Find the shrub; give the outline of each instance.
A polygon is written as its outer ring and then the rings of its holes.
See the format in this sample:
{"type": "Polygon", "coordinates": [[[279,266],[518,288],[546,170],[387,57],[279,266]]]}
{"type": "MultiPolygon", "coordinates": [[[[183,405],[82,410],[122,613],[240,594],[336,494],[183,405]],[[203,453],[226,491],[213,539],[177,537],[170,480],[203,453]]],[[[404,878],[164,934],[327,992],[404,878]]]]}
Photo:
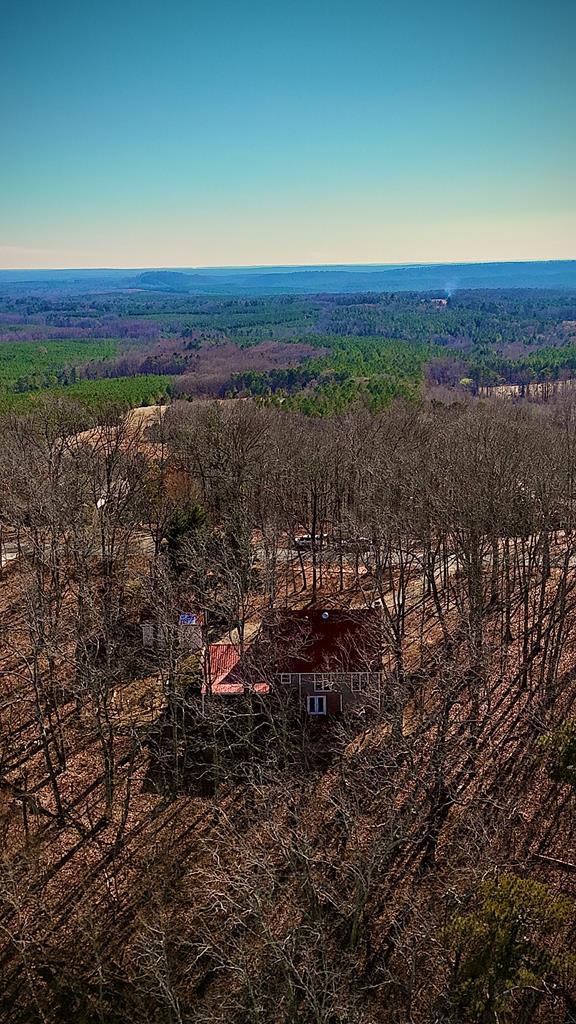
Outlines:
{"type": "Polygon", "coordinates": [[[518,1000],[529,991],[541,986],[543,980],[553,974],[573,972],[573,966],[567,959],[555,956],[542,940],[554,936],[573,916],[574,908],[571,900],[553,895],[546,885],[511,874],[480,884],[476,909],[468,914],[454,916],[447,934],[455,949],[455,965],[451,996],[451,1007],[456,1014],[456,1019],[488,1024],[507,1021],[513,1024],[523,1018],[518,1012],[518,1000]]]}
{"type": "Polygon", "coordinates": [[[541,739],[540,744],[545,756],[546,768],[550,778],[556,782],[567,783],[576,788],[576,719],[570,719],[541,739]]]}

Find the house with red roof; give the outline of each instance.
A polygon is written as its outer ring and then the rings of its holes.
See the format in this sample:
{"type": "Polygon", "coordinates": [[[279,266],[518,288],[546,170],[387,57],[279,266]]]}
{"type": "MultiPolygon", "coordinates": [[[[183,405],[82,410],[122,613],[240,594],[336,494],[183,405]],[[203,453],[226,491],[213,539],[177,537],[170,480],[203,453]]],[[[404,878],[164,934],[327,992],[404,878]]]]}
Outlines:
{"type": "Polygon", "coordinates": [[[243,652],[234,644],[210,644],[206,652],[204,692],[219,696],[238,695],[247,692],[265,694],[273,690],[297,690],[308,715],[319,718],[337,714],[344,710],[365,706],[380,697],[383,680],[383,641],[381,612],[376,609],[349,610],[345,609],[272,609],[264,617],[260,631],[243,652]]]}

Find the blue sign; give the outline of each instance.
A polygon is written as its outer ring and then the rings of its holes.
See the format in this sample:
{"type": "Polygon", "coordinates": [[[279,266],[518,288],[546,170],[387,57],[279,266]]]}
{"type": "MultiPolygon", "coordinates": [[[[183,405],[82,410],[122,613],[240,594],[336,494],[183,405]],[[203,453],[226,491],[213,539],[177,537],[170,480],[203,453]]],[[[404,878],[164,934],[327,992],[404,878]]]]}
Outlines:
{"type": "Polygon", "coordinates": [[[186,613],[181,613],[179,617],[179,625],[198,625],[198,617],[196,614],[186,613]]]}

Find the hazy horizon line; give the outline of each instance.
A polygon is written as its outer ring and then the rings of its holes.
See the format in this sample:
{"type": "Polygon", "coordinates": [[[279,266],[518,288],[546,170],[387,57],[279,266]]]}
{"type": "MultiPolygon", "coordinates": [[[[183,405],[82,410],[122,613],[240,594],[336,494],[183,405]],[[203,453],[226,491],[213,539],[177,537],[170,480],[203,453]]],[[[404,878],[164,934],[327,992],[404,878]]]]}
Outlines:
{"type": "Polygon", "coordinates": [[[106,272],[111,271],[185,271],[192,272],[216,270],[221,271],[264,270],[279,270],[357,268],[394,269],[442,266],[484,266],[508,264],[558,263],[576,262],[576,254],[572,257],[541,257],[505,259],[424,261],[377,263],[369,262],[303,263],[253,264],[173,265],[164,264],[154,265],[107,265],[91,266],[81,265],[57,267],[0,267],[0,273],[64,273],[78,271],[106,272]]]}

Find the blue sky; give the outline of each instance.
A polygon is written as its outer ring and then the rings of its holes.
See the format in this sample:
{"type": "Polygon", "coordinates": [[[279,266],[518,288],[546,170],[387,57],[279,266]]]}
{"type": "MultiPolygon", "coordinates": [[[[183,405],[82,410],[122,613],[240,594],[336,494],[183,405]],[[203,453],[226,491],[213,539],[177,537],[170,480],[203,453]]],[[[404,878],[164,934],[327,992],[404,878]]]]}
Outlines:
{"type": "Polygon", "coordinates": [[[576,74],[573,53],[576,24],[576,5],[565,0],[450,3],[294,0],[289,3],[122,0],[85,3],[5,0],[2,19],[4,43],[0,72],[2,160],[0,167],[0,267],[178,266],[563,258],[576,257],[576,74]]]}

